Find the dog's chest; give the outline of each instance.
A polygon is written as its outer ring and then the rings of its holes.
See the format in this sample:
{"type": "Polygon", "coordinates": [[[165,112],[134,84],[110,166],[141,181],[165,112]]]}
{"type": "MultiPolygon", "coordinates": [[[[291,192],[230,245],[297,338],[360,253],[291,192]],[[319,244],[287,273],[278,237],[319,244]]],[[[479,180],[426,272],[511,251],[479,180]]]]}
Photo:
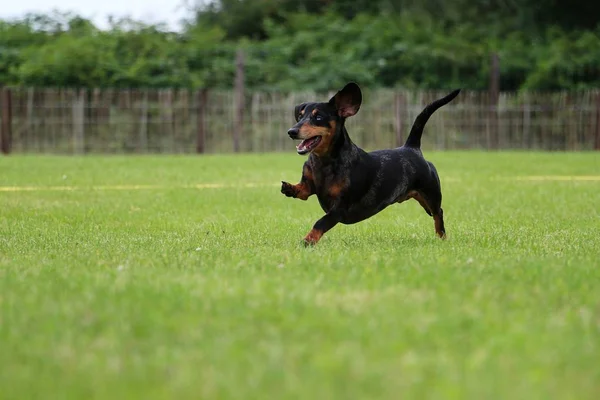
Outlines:
{"type": "Polygon", "coordinates": [[[347,154],[339,159],[333,159],[325,160],[315,157],[310,157],[309,162],[311,167],[315,189],[315,193],[323,210],[327,212],[334,208],[343,208],[344,204],[351,200],[347,197],[351,180],[352,168],[351,169],[353,158],[347,154]]]}
{"type": "Polygon", "coordinates": [[[340,200],[348,185],[349,178],[330,173],[322,174],[318,173],[314,175],[314,180],[317,198],[323,209],[327,212],[340,203],[340,200]]]}

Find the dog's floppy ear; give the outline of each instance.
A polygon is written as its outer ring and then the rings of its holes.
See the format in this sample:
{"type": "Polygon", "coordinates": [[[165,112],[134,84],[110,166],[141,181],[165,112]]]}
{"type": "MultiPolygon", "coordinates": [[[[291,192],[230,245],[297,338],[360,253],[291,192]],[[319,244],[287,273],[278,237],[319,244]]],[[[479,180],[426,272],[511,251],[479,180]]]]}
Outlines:
{"type": "Polygon", "coordinates": [[[294,113],[294,117],[297,123],[300,119],[300,115],[301,111],[305,108],[308,103],[303,103],[296,106],[295,105],[294,113]]]}
{"type": "Polygon", "coordinates": [[[355,115],[358,111],[362,102],[362,94],[358,85],[354,82],[350,82],[341,90],[336,93],[330,100],[330,104],[334,105],[340,117],[346,118],[355,115]]]}

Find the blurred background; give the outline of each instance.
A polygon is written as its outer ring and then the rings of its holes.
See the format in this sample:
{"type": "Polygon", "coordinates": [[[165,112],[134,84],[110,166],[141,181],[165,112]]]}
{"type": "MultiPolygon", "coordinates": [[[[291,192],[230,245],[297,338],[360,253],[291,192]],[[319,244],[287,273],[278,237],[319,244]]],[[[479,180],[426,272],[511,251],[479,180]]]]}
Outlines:
{"type": "Polygon", "coordinates": [[[325,101],[348,81],[357,81],[364,91],[364,103],[359,114],[348,122],[350,134],[359,145],[369,149],[401,145],[415,117],[427,103],[455,88],[464,88],[460,97],[434,115],[424,136],[424,148],[440,150],[463,149],[600,150],[600,2],[544,0],[418,0],[223,0],[174,3],[156,1],[135,2],[104,0],[98,4],[61,0],[25,0],[3,5],[0,14],[0,143],[3,153],[197,153],[295,151],[285,132],[293,122],[293,105],[307,100],[325,101]]]}

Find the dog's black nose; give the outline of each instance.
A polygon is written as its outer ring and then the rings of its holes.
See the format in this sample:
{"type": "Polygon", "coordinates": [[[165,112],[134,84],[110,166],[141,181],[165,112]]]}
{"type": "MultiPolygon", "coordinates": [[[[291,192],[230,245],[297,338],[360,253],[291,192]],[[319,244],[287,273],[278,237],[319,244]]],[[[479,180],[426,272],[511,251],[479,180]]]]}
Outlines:
{"type": "Polygon", "coordinates": [[[298,136],[299,132],[300,131],[296,128],[292,128],[288,130],[288,135],[292,138],[296,138],[298,136]]]}

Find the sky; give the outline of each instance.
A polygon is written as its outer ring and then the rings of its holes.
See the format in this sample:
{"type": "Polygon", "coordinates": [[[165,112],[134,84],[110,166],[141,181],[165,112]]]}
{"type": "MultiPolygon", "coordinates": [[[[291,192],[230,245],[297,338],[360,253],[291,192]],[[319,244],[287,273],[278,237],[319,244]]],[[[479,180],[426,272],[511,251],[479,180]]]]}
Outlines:
{"type": "Polygon", "coordinates": [[[185,9],[183,0],[92,0],[5,0],[0,7],[0,19],[10,19],[22,17],[29,12],[49,14],[53,9],[63,12],[73,12],[83,17],[91,19],[99,28],[107,28],[107,15],[112,15],[116,17],[128,17],[148,23],[164,22],[172,29],[177,29],[179,25],[179,20],[189,15],[185,9]]]}

